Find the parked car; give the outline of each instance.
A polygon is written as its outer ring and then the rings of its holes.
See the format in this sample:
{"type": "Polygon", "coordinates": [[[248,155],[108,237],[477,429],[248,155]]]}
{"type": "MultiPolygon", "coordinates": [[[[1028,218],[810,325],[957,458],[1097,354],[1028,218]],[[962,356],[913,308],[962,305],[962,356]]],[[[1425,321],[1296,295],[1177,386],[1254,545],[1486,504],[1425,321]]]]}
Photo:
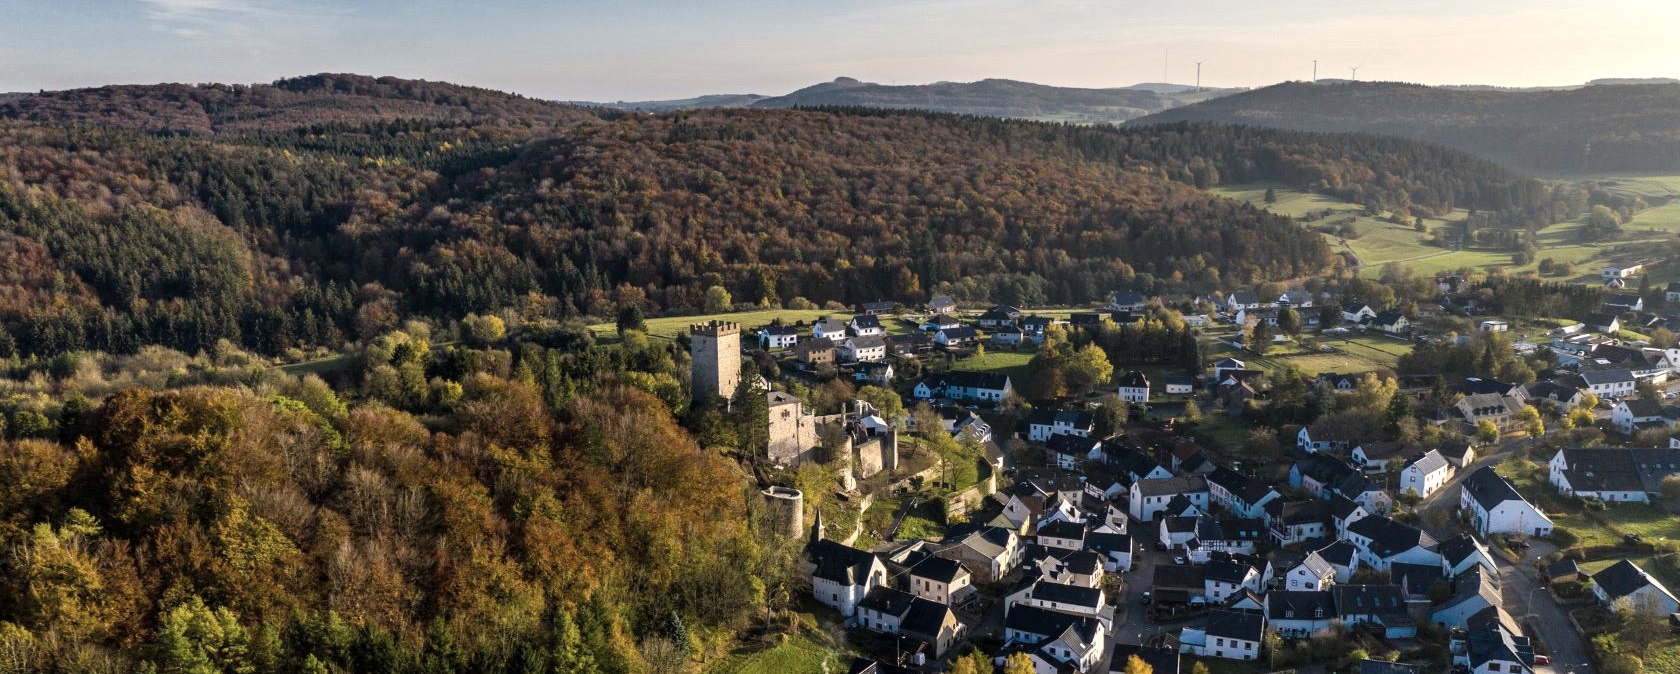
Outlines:
{"type": "Polygon", "coordinates": [[[1174,558],[1174,563],[1178,565],[1186,565],[1187,561],[1184,555],[1176,555],[1174,558]]]}
{"type": "Polygon", "coordinates": [[[1550,664],[1549,656],[1537,654],[1533,656],[1533,664],[1536,665],[1542,666],[1550,664]]]}
{"type": "Polygon", "coordinates": [[[1150,605],[1151,599],[1151,592],[1146,591],[1141,594],[1141,605],[1146,606],[1150,605]]]}

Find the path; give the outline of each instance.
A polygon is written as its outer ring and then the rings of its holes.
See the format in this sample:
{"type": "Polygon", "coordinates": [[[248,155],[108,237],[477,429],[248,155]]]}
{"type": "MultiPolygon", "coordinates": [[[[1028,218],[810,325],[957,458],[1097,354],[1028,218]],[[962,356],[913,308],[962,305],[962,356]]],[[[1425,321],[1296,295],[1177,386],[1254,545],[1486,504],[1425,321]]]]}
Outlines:
{"type": "MultiPolygon", "coordinates": [[[[1590,674],[1592,670],[1586,656],[1586,650],[1581,637],[1570,622],[1566,612],[1537,581],[1528,567],[1509,564],[1501,558],[1496,560],[1501,580],[1503,599],[1511,614],[1538,638],[1548,651],[1552,662],[1550,669],[1558,673],[1590,674]]],[[[1544,672],[1547,668],[1537,666],[1536,671],[1544,672]]]]}

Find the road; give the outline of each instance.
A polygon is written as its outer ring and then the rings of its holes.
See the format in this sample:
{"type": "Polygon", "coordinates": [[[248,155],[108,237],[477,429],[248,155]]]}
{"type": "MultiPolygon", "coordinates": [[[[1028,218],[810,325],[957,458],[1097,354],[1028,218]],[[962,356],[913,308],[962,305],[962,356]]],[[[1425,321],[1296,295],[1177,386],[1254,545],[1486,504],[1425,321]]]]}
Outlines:
{"type": "MultiPolygon", "coordinates": [[[[1553,664],[1548,668],[1557,674],[1572,672],[1576,674],[1590,674],[1591,669],[1581,637],[1569,621],[1565,610],[1558,605],[1534,577],[1536,572],[1526,566],[1520,567],[1497,559],[1503,599],[1509,613],[1533,633],[1549,652],[1553,664]]],[[[1548,667],[1537,667],[1536,672],[1546,672],[1548,667]]]]}

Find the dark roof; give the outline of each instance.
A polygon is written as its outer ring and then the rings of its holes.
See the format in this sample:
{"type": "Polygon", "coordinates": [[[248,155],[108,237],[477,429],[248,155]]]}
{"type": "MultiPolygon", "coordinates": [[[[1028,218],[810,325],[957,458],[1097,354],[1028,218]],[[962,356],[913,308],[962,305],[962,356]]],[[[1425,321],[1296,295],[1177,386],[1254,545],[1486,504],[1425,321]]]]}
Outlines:
{"type": "Polygon", "coordinates": [[[933,295],[927,303],[927,306],[934,308],[955,307],[955,302],[949,295],[933,295]]]}
{"type": "Polygon", "coordinates": [[[884,614],[902,617],[908,612],[913,601],[916,597],[912,594],[883,586],[877,586],[871,590],[857,606],[861,609],[866,609],[884,614]]]}
{"type": "Polygon", "coordinates": [[[977,330],[971,326],[959,325],[958,326],[944,327],[938,331],[945,336],[947,341],[954,339],[968,339],[977,337],[977,330]]]}
{"type": "Polygon", "coordinates": [[[893,301],[878,301],[876,302],[870,302],[862,304],[862,308],[866,311],[891,311],[897,307],[897,303],[893,301]]]}
{"type": "Polygon", "coordinates": [[[851,318],[851,324],[860,329],[877,328],[881,328],[882,326],[877,316],[871,315],[858,315],[851,318]]]}
{"type": "Polygon", "coordinates": [[[1132,305],[1144,303],[1147,298],[1143,293],[1135,291],[1125,290],[1113,292],[1111,299],[1111,303],[1118,305],[1132,305]]]}
{"type": "Polygon", "coordinates": [[[1647,585],[1662,589],[1665,594],[1670,594],[1667,588],[1637,565],[1631,561],[1625,559],[1591,576],[1593,583],[1603,589],[1608,597],[1614,599],[1627,596],[1647,585]]]}
{"type": "Polygon", "coordinates": [[[876,558],[872,553],[845,545],[835,541],[824,539],[810,545],[809,554],[816,567],[813,576],[845,585],[862,584],[870,566],[876,558]]]}
{"type": "Polygon", "coordinates": [[[859,336],[849,337],[846,341],[852,343],[854,348],[869,348],[884,347],[886,343],[885,337],[881,335],[869,335],[867,336],[859,336]]]}
{"type": "Polygon", "coordinates": [[[1319,522],[1328,523],[1330,514],[1328,501],[1317,499],[1306,501],[1284,501],[1280,499],[1269,502],[1265,508],[1271,520],[1286,525],[1298,525],[1319,522]]]}
{"type": "Polygon", "coordinates": [[[1147,388],[1151,385],[1147,378],[1141,371],[1135,370],[1129,370],[1118,378],[1116,382],[1118,387],[1129,388],[1147,388]]]}
{"type": "Polygon", "coordinates": [[[1473,669],[1491,661],[1517,662],[1525,666],[1533,666],[1533,648],[1527,637],[1516,636],[1494,622],[1488,622],[1467,634],[1467,652],[1470,665],[1473,669]]]}
{"type": "Polygon", "coordinates": [[[951,609],[946,605],[920,597],[913,597],[909,610],[904,616],[901,622],[901,631],[914,634],[937,635],[946,621],[951,615],[951,609]]]}
{"type": "Polygon", "coordinates": [[[981,320],[1012,320],[1020,315],[1020,310],[1015,307],[1007,305],[998,305],[989,309],[980,316],[981,320]]]}
{"type": "Polygon", "coordinates": [[[1362,518],[1348,525],[1348,531],[1371,539],[1371,551],[1381,557],[1387,557],[1420,546],[1428,546],[1433,544],[1434,540],[1420,529],[1384,516],[1373,515],[1362,518]]]}
{"type": "Polygon", "coordinates": [[[1264,630],[1265,618],[1261,615],[1216,609],[1209,612],[1205,632],[1210,636],[1232,638],[1257,642],[1261,640],[1264,630]]]}
{"type": "Polygon", "coordinates": [[[1044,409],[1035,409],[1029,414],[1028,421],[1029,425],[1036,425],[1051,426],[1059,423],[1077,428],[1088,428],[1094,425],[1094,416],[1091,412],[1079,411],[1044,409]]]}
{"type": "Polygon", "coordinates": [[[1423,674],[1424,670],[1421,665],[1417,665],[1393,662],[1382,660],[1364,659],[1359,664],[1357,674],[1423,674]]]}
{"type": "Polygon", "coordinates": [[[1404,314],[1399,311],[1386,311],[1378,314],[1372,321],[1374,325],[1390,325],[1403,318],[1404,314]]]}
{"type": "Polygon", "coordinates": [[[1192,565],[1181,565],[1157,564],[1154,568],[1150,586],[1168,588],[1191,588],[1199,592],[1205,587],[1205,571],[1203,567],[1192,565]]]}
{"type": "Polygon", "coordinates": [[[1336,585],[1331,588],[1339,614],[1344,617],[1349,616],[1367,615],[1407,617],[1407,604],[1405,592],[1399,585],[1385,584],[1383,585],[1336,585]]]}
{"type": "Polygon", "coordinates": [[[1588,385],[1597,385],[1631,381],[1636,379],[1629,369],[1611,369],[1609,370],[1590,370],[1581,372],[1579,376],[1588,385]]]}
{"type": "Polygon", "coordinates": [[[1658,447],[1654,448],[1581,448],[1560,450],[1564,456],[1564,476],[1575,491],[1618,491],[1655,493],[1659,491],[1661,480],[1669,474],[1680,473],[1680,449],[1658,447]]]}
{"type": "Polygon", "coordinates": [[[1152,674],[1180,674],[1180,655],[1177,650],[1163,647],[1148,647],[1126,644],[1115,644],[1110,668],[1110,672],[1124,672],[1131,656],[1135,655],[1151,667],[1152,674]]]}
{"type": "Polygon", "coordinates": [[[1347,567],[1352,565],[1357,555],[1357,549],[1349,541],[1339,540],[1315,551],[1320,556],[1334,565],[1347,567]]]}
{"type": "Polygon", "coordinates": [[[1037,534],[1041,537],[1081,540],[1085,538],[1086,529],[1082,524],[1060,520],[1038,528],[1037,534]]]}
{"type": "Polygon", "coordinates": [[[1086,539],[1086,549],[1106,554],[1112,552],[1123,552],[1130,553],[1132,549],[1131,536],[1127,534],[1105,533],[1090,533],[1086,539]]]}
{"type": "Polygon", "coordinates": [[[1151,478],[1138,480],[1134,486],[1142,496],[1156,496],[1202,492],[1207,490],[1206,478],[1200,476],[1183,476],[1185,477],[1151,478]]]}
{"type": "Polygon", "coordinates": [[[958,370],[953,370],[928,377],[923,381],[931,387],[939,388],[946,387],[972,388],[1001,390],[1010,384],[1008,376],[997,372],[985,372],[958,370]]]}
{"type": "Polygon", "coordinates": [[[959,562],[934,555],[927,555],[910,569],[911,576],[924,578],[948,584],[966,572],[959,562]]]}
{"type": "Polygon", "coordinates": [[[1284,619],[1332,618],[1336,616],[1334,596],[1330,591],[1295,591],[1275,590],[1266,594],[1266,610],[1267,618],[1274,621],[1284,619]]]}
{"type": "Polygon", "coordinates": [[[892,665],[862,658],[855,658],[846,674],[920,674],[916,670],[892,665]]]}
{"type": "Polygon", "coordinates": [[[761,332],[768,335],[776,335],[780,336],[797,335],[803,332],[802,327],[785,324],[778,325],[772,324],[766,325],[760,328],[761,332]]]}
{"type": "Polygon", "coordinates": [[[1490,510],[1507,501],[1516,500],[1526,502],[1510,483],[1495,472],[1491,466],[1484,466],[1471,474],[1463,482],[1463,487],[1484,510],[1490,510]]]}
{"type": "Polygon", "coordinates": [[[1586,315],[1583,322],[1591,326],[1613,326],[1618,319],[1615,315],[1599,312],[1594,312],[1586,315]]]}
{"type": "Polygon", "coordinates": [[[1398,457],[1404,455],[1408,455],[1415,452],[1415,447],[1409,443],[1398,440],[1389,441],[1371,442],[1362,443],[1358,448],[1367,460],[1381,461],[1398,457]]]}
{"type": "Polygon", "coordinates": [[[1663,415],[1663,407],[1659,402],[1641,398],[1622,399],[1618,404],[1626,406],[1632,416],[1636,418],[1649,417],[1659,417],[1663,415]]]}
{"type": "Polygon", "coordinates": [[[1017,605],[1009,610],[1005,625],[1007,629],[1039,636],[1043,638],[1053,637],[1084,621],[1096,622],[1094,618],[1079,616],[1028,605],[1017,605]]]}
{"type": "Polygon", "coordinates": [[[1467,534],[1462,533],[1454,537],[1441,542],[1437,550],[1450,565],[1456,565],[1472,555],[1479,554],[1486,555],[1486,551],[1479,542],[1467,534]]]}
{"type": "Polygon", "coordinates": [[[1090,588],[1077,585],[1054,583],[1041,581],[1032,587],[1031,594],[1033,599],[1085,607],[1099,607],[1102,591],[1097,588],[1090,588]]]}
{"type": "Polygon", "coordinates": [[[1453,388],[1454,391],[1468,395],[1483,394],[1491,394],[1504,395],[1510,393],[1516,385],[1492,379],[1484,378],[1469,377],[1456,384],[1453,388]]]}
{"type": "Polygon", "coordinates": [[[1204,572],[1204,579],[1235,584],[1241,584],[1251,572],[1257,572],[1254,568],[1248,564],[1229,559],[1209,561],[1204,572]]]}

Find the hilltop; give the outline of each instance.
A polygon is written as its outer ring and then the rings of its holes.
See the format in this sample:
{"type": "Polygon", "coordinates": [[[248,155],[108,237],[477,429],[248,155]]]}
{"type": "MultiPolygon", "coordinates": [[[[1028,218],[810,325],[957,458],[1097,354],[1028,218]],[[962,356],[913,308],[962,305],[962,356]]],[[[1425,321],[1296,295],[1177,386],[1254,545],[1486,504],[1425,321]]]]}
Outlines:
{"type": "Polygon", "coordinates": [[[1196,89],[1179,85],[1148,84],[1131,87],[1094,89],[1050,86],[1004,79],[987,79],[970,83],[947,82],[917,85],[883,85],[844,77],[753,103],[753,107],[772,108],[823,106],[852,106],[914,109],[982,116],[1087,123],[1112,123],[1235,92],[1231,89],[1196,89]]]}
{"type": "Polygon", "coordinates": [[[1596,174],[1622,172],[1680,170],[1680,83],[1597,85],[1555,90],[1499,90],[1433,87],[1396,83],[1341,82],[1326,84],[1292,82],[1208,100],[1131,120],[1137,125],[1186,121],[1258,125],[1309,131],[1359,132],[1392,134],[1441,144],[1532,171],[1554,174],[1596,174]]]}

